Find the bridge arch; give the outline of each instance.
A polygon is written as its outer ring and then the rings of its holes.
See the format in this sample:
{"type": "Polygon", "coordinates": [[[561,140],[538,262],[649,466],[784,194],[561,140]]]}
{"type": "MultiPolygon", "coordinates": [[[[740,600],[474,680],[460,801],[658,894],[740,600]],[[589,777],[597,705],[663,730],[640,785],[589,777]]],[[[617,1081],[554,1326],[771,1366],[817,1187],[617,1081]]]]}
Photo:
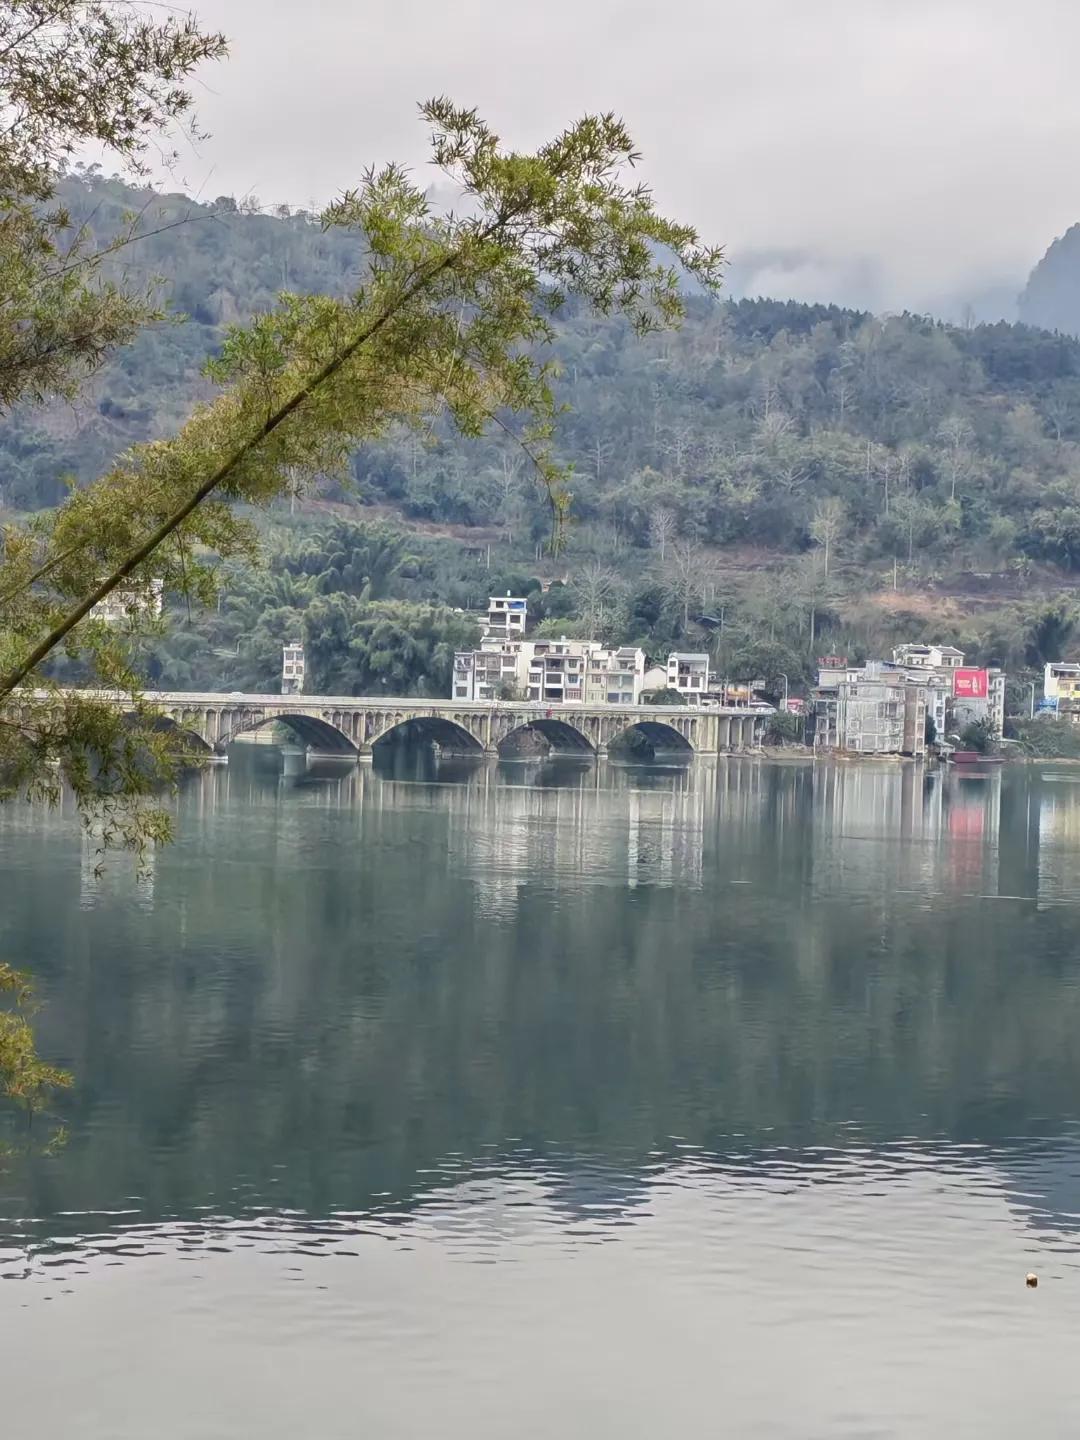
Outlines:
{"type": "Polygon", "coordinates": [[[178,737],[194,756],[213,755],[213,746],[196,730],[189,727],[183,720],[167,715],[157,717],[153,727],[160,732],[168,732],[178,737]]]}
{"type": "Polygon", "coordinates": [[[446,718],[435,716],[411,716],[393,720],[371,739],[371,747],[404,743],[434,744],[444,751],[467,755],[483,754],[484,746],[463,726],[446,718]]]}
{"type": "Polygon", "coordinates": [[[292,712],[265,713],[237,718],[218,739],[215,747],[220,753],[241,734],[249,733],[274,723],[282,724],[292,732],[302,744],[323,754],[349,756],[357,756],[357,748],[345,733],[334,725],[318,717],[292,712]]]}
{"type": "Polygon", "coordinates": [[[576,755],[595,755],[595,748],[586,736],[577,728],[566,720],[550,717],[536,717],[514,727],[499,741],[498,750],[500,756],[511,756],[524,740],[527,746],[529,736],[541,736],[553,750],[576,755]]]}
{"type": "Polygon", "coordinates": [[[625,726],[612,736],[609,745],[610,749],[636,749],[646,744],[653,752],[689,759],[695,754],[694,746],[678,728],[671,724],[654,720],[639,720],[625,726]]]}

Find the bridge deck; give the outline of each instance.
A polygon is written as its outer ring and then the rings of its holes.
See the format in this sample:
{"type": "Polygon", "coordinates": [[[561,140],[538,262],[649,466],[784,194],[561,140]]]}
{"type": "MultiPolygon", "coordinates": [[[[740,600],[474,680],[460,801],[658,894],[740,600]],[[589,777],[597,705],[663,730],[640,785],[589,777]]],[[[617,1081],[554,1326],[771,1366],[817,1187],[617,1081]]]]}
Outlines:
{"type": "Polygon", "coordinates": [[[646,717],[660,715],[684,716],[688,714],[739,717],[772,715],[774,707],[765,706],[621,705],[533,701],[483,700],[459,700],[447,698],[414,696],[374,696],[294,694],[259,694],[243,692],[148,692],[145,696],[151,703],[162,707],[187,705],[222,706],[246,706],[259,709],[274,707],[280,710],[335,709],[406,709],[468,714],[480,710],[546,713],[573,715],[636,715],[646,717]]]}

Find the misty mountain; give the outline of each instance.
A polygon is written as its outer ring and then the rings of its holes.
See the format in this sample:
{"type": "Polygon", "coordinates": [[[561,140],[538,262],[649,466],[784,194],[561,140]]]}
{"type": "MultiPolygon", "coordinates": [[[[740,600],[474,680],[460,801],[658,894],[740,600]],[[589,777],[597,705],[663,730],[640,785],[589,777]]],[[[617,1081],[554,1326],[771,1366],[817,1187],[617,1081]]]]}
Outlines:
{"type": "Polygon", "coordinates": [[[1026,323],[1044,329],[1080,336],[1080,224],[1075,224],[1052,243],[1042,258],[1034,268],[1019,301],[1019,318],[1026,323]]]}
{"type": "MultiPolygon", "coordinates": [[[[813,304],[834,304],[849,309],[880,314],[895,310],[895,285],[878,260],[870,256],[830,255],[799,248],[731,250],[725,282],[729,297],[736,300],[764,298],[813,304]]],[[[1014,281],[986,282],[934,296],[930,303],[920,307],[940,320],[959,325],[1017,321],[1017,294],[1023,279],[1018,274],[1014,281]]]]}

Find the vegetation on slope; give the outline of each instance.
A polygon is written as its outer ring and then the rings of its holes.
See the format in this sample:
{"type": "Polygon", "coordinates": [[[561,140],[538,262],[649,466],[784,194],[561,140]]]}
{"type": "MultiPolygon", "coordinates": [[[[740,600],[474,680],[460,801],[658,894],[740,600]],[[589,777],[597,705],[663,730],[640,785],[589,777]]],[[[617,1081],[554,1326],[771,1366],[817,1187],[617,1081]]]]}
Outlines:
{"type": "MultiPolygon", "coordinates": [[[[900,638],[947,636],[979,658],[1020,669],[1063,654],[1075,624],[1068,590],[1080,573],[1080,342],[1022,326],[949,327],[919,316],[876,317],[852,311],[761,300],[723,304],[693,298],[679,334],[640,338],[626,321],[566,306],[557,326],[558,459],[572,468],[571,549],[556,565],[542,554],[551,518],[522,453],[502,438],[461,439],[435,420],[426,432],[401,431],[356,449],[347,476],[322,483],[323,508],[343,517],[393,513],[414,530],[406,546],[378,523],[330,534],[328,514],[273,512],[270,579],[230,570],[219,608],[207,615],[181,613],[151,657],[154,677],[168,684],[273,685],[281,640],[307,635],[316,679],[343,689],[387,683],[437,694],[448,677],[440,660],[470,628],[459,619],[433,620],[429,610],[479,609],[488,589],[532,589],[534,614],[545,628],[642,644],[654,655],[678,644],[708,645],[728,670],[805,681],[822,649],[873,655],[900,638]],[[361,596],[332,578],[364,558],[313,559],[323,543],[411,552],[388,585],[361,596]],[[540,601],[540,580],[566,582],[540,601]],[[396,669],[380,656],[411,655],[396,669]]],[[[18,414],[0,436],[3,498],[11,508],[30,509],[55,502],[66,474],[86,480],[120,449],[171,429],[212,388],[201,369],[232,321],[270,308],[280,287],[344,294],[355,285],[362,260],[353,236],[323,230],[310,216],[141,192],[94,173],[65,179],[62,198],[74,217],[107,235],[135,209],[149,237],[124,253],[144,281],[161,274],[167,299],[189,319],[147,329],[100,371],[80,403],[18,414]]]]}

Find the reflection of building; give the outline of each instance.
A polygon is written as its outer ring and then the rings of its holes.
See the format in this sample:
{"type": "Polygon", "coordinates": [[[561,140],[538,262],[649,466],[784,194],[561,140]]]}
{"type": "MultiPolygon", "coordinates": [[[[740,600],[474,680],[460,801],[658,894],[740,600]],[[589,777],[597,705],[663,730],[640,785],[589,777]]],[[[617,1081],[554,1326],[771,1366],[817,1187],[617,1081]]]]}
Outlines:
{"type": "Polygon", "coordinates": [[[1075,900],[1077,889],[1076,879],[1080,854],[1080,785],[1070,776],[1043,777],[1038,798],[1037,823],[1037,856],[1038,894],[1040,902],[1075,900]]]}
{"type": "Polygon", "coordinates": [[[305,659],[303,644],[298,641],[283,645],[281,694],[303,693],[305,684],[305,659]]]}

